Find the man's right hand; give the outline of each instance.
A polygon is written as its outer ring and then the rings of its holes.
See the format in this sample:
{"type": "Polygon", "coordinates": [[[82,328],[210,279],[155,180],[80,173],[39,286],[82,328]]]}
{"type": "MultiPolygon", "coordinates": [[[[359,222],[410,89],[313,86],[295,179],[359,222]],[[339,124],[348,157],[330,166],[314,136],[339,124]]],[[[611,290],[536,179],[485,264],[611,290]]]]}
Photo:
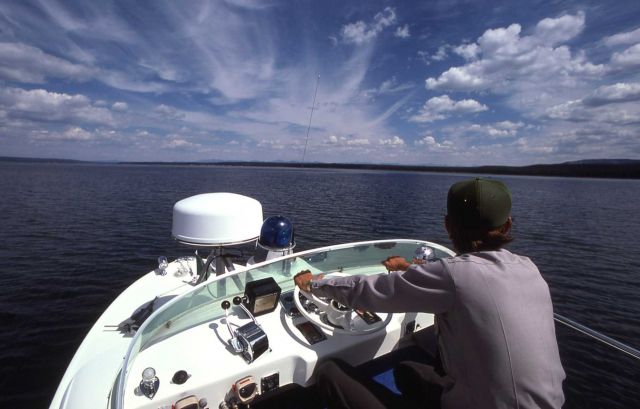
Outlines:
{"type": "Polygon", "coordinates": [[[391,256],[382,262],[388,271],[406,271],[410,265],[403,257],[397,256],[391,256]]]}
{"type": "Polygon", "coordinates": [[[304,270],[297,273],[294,277],[294,281],[297,286],[303,291],[310,292],[310,284],[314,277],[310,270],[304,270]]]}

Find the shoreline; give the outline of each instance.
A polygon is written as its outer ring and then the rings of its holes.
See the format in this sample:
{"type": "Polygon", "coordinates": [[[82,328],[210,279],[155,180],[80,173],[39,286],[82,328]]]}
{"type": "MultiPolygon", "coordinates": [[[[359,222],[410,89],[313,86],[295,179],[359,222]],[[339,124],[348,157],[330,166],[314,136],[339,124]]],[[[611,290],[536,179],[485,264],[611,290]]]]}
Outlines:
{"type": "Polygon", "coordinates": [[[212,166],[265,167],[303,169],[375,170],[380,171],[397,171],[443,173],[489,174],[500,175],[533,176],[592,178],[632,179],[640,179],[640,160],[592,160],[555,164],[538,164],[522,166],[503,166],[491,165],[466,167],[454,166],[435,166],[380,164],[319,163],[226,161],[214,162],[171,162],[95,161],[88,161],[64,159],[56,159],[9,157],[0,157],[0,162],[27,163],[90,164],[152,166],[212,166]]]}

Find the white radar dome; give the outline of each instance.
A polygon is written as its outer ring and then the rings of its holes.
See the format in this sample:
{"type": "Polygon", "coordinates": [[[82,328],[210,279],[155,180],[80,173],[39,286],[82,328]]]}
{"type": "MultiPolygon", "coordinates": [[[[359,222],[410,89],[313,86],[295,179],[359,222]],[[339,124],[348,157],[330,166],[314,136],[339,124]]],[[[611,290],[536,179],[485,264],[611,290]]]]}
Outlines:
{"type": "Polygon", "coordinates": [[[218,246],[240,244],[256,240],[260,233],[263,220],[262,206],[256,199],[233,193],[207,193],[193,196],[179,201],[174,205],[173,214],[172,234],[175,239],[190,244],[205,246],[218,246]]]}

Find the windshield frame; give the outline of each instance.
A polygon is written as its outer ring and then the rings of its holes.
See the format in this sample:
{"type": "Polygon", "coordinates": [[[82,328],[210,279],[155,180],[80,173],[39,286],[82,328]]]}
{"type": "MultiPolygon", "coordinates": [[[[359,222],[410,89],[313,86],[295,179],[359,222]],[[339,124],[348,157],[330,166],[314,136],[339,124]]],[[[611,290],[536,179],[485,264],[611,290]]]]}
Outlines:
{"type": "MultiPolygon", "coordinates": [[[[388,239],[384,240],[377,240],[347,243],[327,246],[290,254],[242,267],[225,274],[213,277],[208,281],[201,283],[184,293],[174,298],[153,312],[144,322],[136,332],[130,343],[123,360],[122,366],[115,383],[113,392],[110,396],[116,396],[114,409],[124,409],[125,387],[131,365],[138,353],[157,339],[152,336],[144,341],[144,337],[148,335],[147,330],[155,320],[165,312],[190,296],[219,281],[230,279],[254,270],[291,259],[302,258],[316,254],[328,253],[336,251],[345,250],[372,245],[376,246],[388,244],[401,244],[426,245],[439,252],[442,257],[454,256],[455,252],[439,244],[423,240],[407,239],[388,239]]],[[[383,246],[379,249],[388,249],[383,246]]],[[[162,337],[156,340],[161,341],[162,337]]]]}

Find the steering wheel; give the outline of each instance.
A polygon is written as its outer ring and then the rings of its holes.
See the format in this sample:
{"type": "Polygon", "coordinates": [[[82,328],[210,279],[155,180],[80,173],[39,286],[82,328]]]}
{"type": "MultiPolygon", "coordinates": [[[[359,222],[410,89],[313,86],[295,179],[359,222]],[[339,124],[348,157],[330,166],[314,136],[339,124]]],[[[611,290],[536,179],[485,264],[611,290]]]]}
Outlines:
{"type": "MultiPolygon", "coordinates": [[[[334,300],[324,300],[309,292],[301,290],[298,286],[295,286],[293,296],[295,304],[301,315],[311,322],[334,334],[361,335],[369,334],[381,330],[392,320],[392,313],[377,313],[380,320],[370,323],[368,323],[353,309],[343,305],[334,300]],[[315,312],[310,312],[302,303],[300,299],[301,294],[309,301],[318,307],[315,312]]],[[[346,275],[339,273],[329,273],[323,278],[340,277],[346,275]]]]}

